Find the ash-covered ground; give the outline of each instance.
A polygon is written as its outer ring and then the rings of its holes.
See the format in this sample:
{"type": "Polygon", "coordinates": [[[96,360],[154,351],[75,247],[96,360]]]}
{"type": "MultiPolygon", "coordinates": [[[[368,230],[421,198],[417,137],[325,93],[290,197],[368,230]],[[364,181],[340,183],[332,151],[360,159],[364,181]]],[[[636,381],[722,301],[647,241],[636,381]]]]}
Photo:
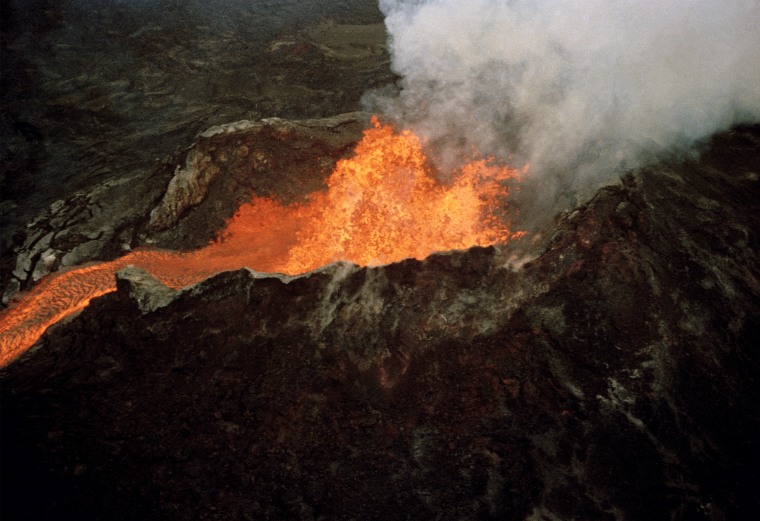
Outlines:
{"type": "MultiPolygon", "coordinates": [[[[760,515],[757,487],[760,458],[760,283],[760,128],[746,125],[715,137],[701,159],[668,161],[628,174],[574,210],[559,214],[547,228],[511,246],[454,252],[372,269],[338,263],[300,277],[268,276],[246,270],[222,274],[184,291],[171,291],[134,268],[120,273],[117,292],[97,299],[76,318],[52,328],[26,356],[2,370],[2,519],[752,519],[760,515]]],[[[368,117],[356,111],[363,91],[392,81],[381,18],[373,2],[229,2],[210,8],[199,2],[61,2],[3,3],[3,245],[1,270],[4,298],[9,299],[52,270],[115,255],[143,244],[187,248],[206,243],[240,202],[256,192],[294,200],[319,187],[337,159],[349,153],[368,117]],[[186,190],[169,190],[181,170],[191,173],[186,190]],[[245,118],[255,122],[204,130],[245,118]]]]}

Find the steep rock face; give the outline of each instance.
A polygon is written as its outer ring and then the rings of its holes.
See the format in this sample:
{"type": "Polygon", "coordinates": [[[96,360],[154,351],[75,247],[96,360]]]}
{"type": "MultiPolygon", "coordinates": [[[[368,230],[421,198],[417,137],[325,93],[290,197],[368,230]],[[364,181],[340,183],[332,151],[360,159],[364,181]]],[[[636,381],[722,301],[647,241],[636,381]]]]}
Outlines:
{"type": "Polygon", "coordinates": [[[372,269],[337,263],[300,277],[271,276],[246,270],[222,274],[174,294],[134,270],[120,274],[119,292],[95,300],[79,317],[51,329],[33,351],[2,371],[3,457],[4,481],[2,507],[6,515],[122,519],[739,519],[760,515],[756,490],[760,427],[760,268],[758,264],[760,219],[760,129],[752,127],[722,135],[699,162],[664,164],[625,177],[621,184],[602,189],[588,204],[558,218],[554,235],[542,254],[524,265],[513,266],[514,250],[480,247],[372,269]]]}

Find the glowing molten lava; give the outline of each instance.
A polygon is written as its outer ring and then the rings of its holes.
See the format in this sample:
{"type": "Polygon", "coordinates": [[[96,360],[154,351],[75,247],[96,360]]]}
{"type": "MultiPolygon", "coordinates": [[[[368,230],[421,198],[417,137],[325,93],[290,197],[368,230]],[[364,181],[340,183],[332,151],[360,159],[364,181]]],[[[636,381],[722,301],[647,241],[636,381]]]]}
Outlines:
{"type": "Polygon", "coordinates": [[[462,168],[449,185],[441,185],[432,178],[419,139],[409,131],[399,133],[373,119],[373,128],[366,130],[352,158],[339,161],[327,182],[327,190],[312,194],[302,203],[286,206],[272,199],[255,197],[231,218],[217,240],[197,251],[183,253],[158,250],[136,250],[114,261],[73,269],[48,276],[20,301],[0,314],[0,365],[4,365],[30,347],[50,325],[86,307],[91,299],[115,290],[115,273],[128,265],[140,266],[169,287],[179,288],[196,283],[216,273],[248,267],[260,271],[297,275],[338,260],[346,260],[362,265],[385,264],[411,257],[421,259],[433,252],[506,242],[519,233],[512,233],[497,214],[506,195],[505,181],[516,176],[516,171],[496,166],[485,160],[475,161],[462,168]]]}

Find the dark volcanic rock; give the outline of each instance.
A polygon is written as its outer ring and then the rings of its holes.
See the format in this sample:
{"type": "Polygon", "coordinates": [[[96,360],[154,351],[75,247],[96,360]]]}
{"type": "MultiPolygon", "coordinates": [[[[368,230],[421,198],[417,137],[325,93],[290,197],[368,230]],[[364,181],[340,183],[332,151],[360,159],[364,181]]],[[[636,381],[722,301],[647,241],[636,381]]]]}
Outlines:
{"type": "Polygon", "coordinates": [[[200,519],[750,519],[760,515],[757,491],[760,425],[760,268],[759,264],[760,130],[755,126],[721,135],[700,162],[663,164],[624,178],[622,184],[602,189],[588,204],[558,219],[554,237],[540,256],[521,266],[511,265],[512,251],[481,247],[372,269],[337,263],[300,277],[270,276],[249,271],[225,273],[174,294],[134,270],[121,275],[118,292],[95,300],[78,318],[50,329],[36,348],[2,372],[3,518],[200,519]]]}

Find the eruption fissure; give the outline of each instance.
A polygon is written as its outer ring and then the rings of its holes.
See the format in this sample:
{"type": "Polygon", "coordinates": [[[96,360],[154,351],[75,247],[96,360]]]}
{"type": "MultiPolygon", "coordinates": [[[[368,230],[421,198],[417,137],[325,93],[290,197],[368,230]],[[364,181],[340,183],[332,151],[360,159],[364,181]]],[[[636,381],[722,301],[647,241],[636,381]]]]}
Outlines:
{"type": "Polygon", "coordinates": [[[510,231],[504,215],[507,184],[519,176],[519,172],[486,160],[476,160],[462,167],[449,184],[440,184],[433,179],[419,139],[409,131],[397,132],[373,118],[373,126],[365,132],[352,157],[338,162],[327,182],[327,190],[311,194],[304,202],[286,206],[272,198],[255,197],[233,216],[217,239],[204,248],[191,252],[139,249],[113,261],[78,268],[50,275],[17,302],[0,314],[0,366],[4,365],[33,345],[49,326],[86,307],[92,299],[115,290],[115,273],[129,265],[140,266],[167,286],[178,289],[201,281],[217,273],[246,267],[260,271],[297,275],[341,259],[368,266],[385,264],[408,258],[422,259],[434,252],[504,243],[522,233],[510,231]]]}

